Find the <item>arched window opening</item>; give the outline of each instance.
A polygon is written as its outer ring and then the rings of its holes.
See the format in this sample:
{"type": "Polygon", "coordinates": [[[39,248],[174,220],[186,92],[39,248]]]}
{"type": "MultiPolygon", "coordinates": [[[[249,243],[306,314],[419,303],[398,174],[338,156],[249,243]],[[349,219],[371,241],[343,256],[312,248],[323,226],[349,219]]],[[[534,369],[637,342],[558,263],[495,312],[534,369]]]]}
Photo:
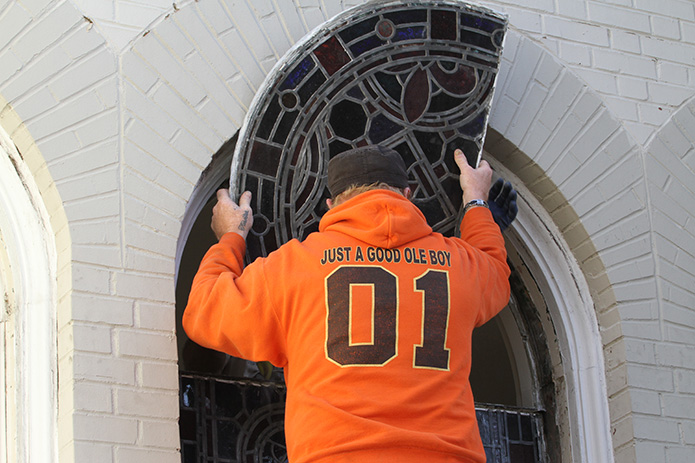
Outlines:
{"type": "Polygon", "coordinates": [[[516,321],[520,318],[517,295],[513,293],[508,307],[497,316],[473,332],[473,364],[470,378],[476,402],[482,404],[491,404],[532,409],[538,405],[537,382],[527,345],[528,335],[523,322],[516,321]]]}
{"type": "Polygon", "coordinates": [[[17,432],[15,418],[16,414],[14,398],[15,394],[15,385],[14,370],[12,366],[16,364],[13,339],[15,330],[13,313],[14,309],[14,298],[10,262],[7,252],[7,246],[3,238],[2,230],[0,228],[0,295],[1,301],[0,308],[0,390],[5,391],[0,399],[0,463],[7,463],[16,459],[16,444],[13,438],[17,432]]]}
{"type": "MultiPolygon", "coordinates": [[[[471,164],[477,164],[482,148],[507,19],[485,9],[451,1],[422,1],[415,7],[398,2],[378,2],[353,9],[326,23],[322,29],[295,46],[271,72],[250,109],[237,141],[229,141],[216,155],[196,189],[185,218],[177,258],[177,309],[179,322],[193,275],[205,250],[216,241],[208,229],[216,189],[231,179],[232,197],[247,189],[253,192],[254,226],[247,240],[247,262],[271,252],[292,238],[302,239],[318,227],[328,192],[325,185],[326,165],[331,156],[353,147],[377,143],[397,149],[406,161],[414,201],[436,230],[448,236],[459,232],[461,197],[452,151],[462,147],[471,164]],[[219,173],[230,165],[226,179],[219,173]]],[[[281,427],[284,386],[281,375],[263,366],[203,350],[189,342],[178,326],[181,376],[181,436],[184,463],[204,457],[211,461],[284,461],[281,427]]],[[[508,310],[475,335],[474,393],[486,401],[478,407],[478,421],[489,461],[510,462],[546,462],[543,411],[534,355],[545,355],[528,348],[524,311],[528,310],[516,292],[508,310]]]]}
{"type": "MultiPolygon", "coordinates": [[[[536,443],[547,456],[532,455],[530,460],[522,460],[528,456],[529,443],[544,433],[548,442],[556,442],[555,403],[548,347],[539,317],[546,309],[536,307],[539,298],[528,296],[535,288],[527,289],[528,280],[512,265],[512,296],[509,306],[487,324],[474,331],[471,382],[479,411],[480,432],[493,433],[518,427],[512,434],[521,437],[526,434],[527,441],[519,440],[517,459],[492,461],[560,461],[559,456],[552,458],[547,454],[555,452],[552,445],[536,443]]],[[[181,433],[184,462],[197,461],[199,455],[215,455],[214,461],[244,461],[242,455],[265,455],[281,453],[283,444],[282,425],[285,390],[281,372],[277,372],[270,381],[256,364],[203,348],[189,341],[179,325],[178,337],[181,378],[181,433]],[[266,425],[263,440],[254,442],[251,433],[266,425]]],[[[176,295],[177,319],[179,324],[193,277],[204,254],[216,241],[210,225],[216,190],[230,184],[225,175],[211,175],[212,172],[225,172],[231,161],[235,139],[231,139],[216,155],[197,186],[185,220],[186,239],[180,242],[176,295]]],[[[509,458],[509,449],[489,446],[489,451],[506,452],[509,458]]],[[[518,254],[513,247],[508,249],[518,263],[518,254]]],[[[279,457],[270,461],[284,461],[279,457]]]]}
{"type": "Polygon", "coordinates": [[[55,461],[57,457],[57,370],[56,299],[56,252],[48,215],[32,175],[8,134],[0,127],[0,232],[0,349],[0,385],[4,393],[0,401],[0,461],[28,461],[30,456],[37,461],[55,461]]]}

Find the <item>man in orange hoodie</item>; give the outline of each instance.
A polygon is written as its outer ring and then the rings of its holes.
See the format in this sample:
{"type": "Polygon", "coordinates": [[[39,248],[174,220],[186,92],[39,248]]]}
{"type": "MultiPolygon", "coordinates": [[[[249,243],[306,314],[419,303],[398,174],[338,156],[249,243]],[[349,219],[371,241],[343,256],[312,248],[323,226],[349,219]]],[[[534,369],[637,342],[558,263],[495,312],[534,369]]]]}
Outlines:
{"type": "Polygon", "coordinates": [[[475,169],[469,166],[461,150],[455,150],[465,206],[460,238],[448,238],[432,231],[421,212],[411,201],[405,164],[397,152],[377,145],[349,150],[331,159],[328,166],[329,209],[320,222],[319,230],[302,241],[293,240],[244,268],[245,239],[253,223],[249,191],[241,195],[238,205],[232,201],[227,190],[220,190],[211,225],[219,240],[207,253],[194,280],[182,323],[190,338],[201,345],[254,361],[268,361],[284,370],[287,387],[285,429],[290,463],[390,462],[486,462],[478,429],[469,379],[471,364],[471,337],[473,329],[496,315],[508,302],[510,292],[504,240],[487,204],[492,172],[485,160],[475,169]]]}

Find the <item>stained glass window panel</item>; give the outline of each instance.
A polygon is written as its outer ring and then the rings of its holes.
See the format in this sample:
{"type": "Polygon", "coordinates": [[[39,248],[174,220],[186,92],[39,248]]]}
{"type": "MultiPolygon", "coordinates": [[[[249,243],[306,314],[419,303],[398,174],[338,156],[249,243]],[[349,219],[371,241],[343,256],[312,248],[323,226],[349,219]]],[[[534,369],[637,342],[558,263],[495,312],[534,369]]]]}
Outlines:
{"type": "Polygon", "coordinates": [[[347,11],[330,21],[294,47],[266,80],[267,87],[256,96],[240,134],[232,164],[231,187],[236,196],[245,189],[262,186],[261,196],[255,194],[252,206],[262,226],[254,227],[248,239],[248,260],[264,255],[291,238],[302,239],[317,227],[323,211],[320,206],[328,196],[326,185],[326,166],[330,157],[354,147],[377,143],[395,148],[406,160],[415,203],[421,209],[434,229],[447,235],[456,234],[460,215],[461,195],[456,190],[458,171],[453,161],[454,148],[462,148],[471,164],[477,164],[481,152],[507,23],[505,17],[485,8],[453,1],[422,1],[417,8],[394,0],[347,11]]]}

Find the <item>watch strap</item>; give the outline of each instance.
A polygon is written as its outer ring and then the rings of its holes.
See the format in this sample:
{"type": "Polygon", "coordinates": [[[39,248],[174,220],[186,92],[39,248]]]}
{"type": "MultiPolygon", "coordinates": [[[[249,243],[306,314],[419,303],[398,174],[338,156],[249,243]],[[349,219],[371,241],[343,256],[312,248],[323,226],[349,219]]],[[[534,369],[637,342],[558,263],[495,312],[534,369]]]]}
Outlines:
{"type": "Polygon", "coordinates": [[[464,215],[469,209],[476,207],[484,207],[489,209],[489,205],[488,204],[485,200],[480,199],[476,199],[468,202],[464,207],[463,211],[464,215]]]}

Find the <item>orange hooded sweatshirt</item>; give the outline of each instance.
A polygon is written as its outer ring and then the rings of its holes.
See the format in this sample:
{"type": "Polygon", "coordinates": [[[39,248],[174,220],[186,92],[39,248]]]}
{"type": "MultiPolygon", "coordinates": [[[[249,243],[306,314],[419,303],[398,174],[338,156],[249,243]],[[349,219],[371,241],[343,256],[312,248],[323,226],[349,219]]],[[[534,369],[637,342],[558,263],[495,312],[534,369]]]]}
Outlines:
{"type": "Polygon", "coordinates": [[[497,314],[509,302],[509,270],[502,236],[488,209],[479,207],[469,210],[462,221],[462,239],[446,238],[432,231],[421,212],[407,198],[386,190],[371,190],[330,209],[321,220],[319,230],[302,241],[293,240],[243,269],[244,239],[230,232],[208,251],[195,278],[182,324],[192,340],[207,347],[254,361],[267,360],[283,368],[288,391],[284,422],[290,463],[391,462],[398,463],[485,462],[485,456],[479,434],[469,380],[472,330],[497,314]]]}

